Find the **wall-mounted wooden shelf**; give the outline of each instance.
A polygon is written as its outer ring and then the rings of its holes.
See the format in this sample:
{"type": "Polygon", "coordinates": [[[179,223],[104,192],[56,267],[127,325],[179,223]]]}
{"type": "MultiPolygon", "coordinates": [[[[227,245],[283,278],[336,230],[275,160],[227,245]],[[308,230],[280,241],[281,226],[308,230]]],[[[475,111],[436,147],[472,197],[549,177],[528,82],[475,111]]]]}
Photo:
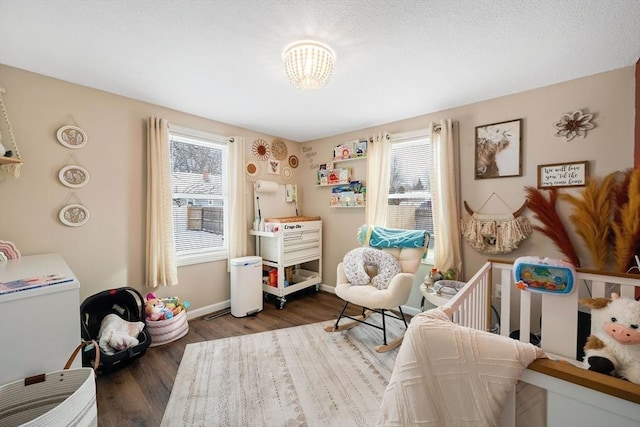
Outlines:
{"type": "Polygon", "coordinates": [[[9,164],[21,164],[24,162],[20,159],[16,158],[12,158],[8,157],[0,156],[0,165],[9,164]]]}
{"type": "Polygon", "coordinates": [[[317,187],[332,187],[342,185],[349,185],[350,183],[350,181],[346,182],[333,183],[321,184],[316,184],[317,187]]]}

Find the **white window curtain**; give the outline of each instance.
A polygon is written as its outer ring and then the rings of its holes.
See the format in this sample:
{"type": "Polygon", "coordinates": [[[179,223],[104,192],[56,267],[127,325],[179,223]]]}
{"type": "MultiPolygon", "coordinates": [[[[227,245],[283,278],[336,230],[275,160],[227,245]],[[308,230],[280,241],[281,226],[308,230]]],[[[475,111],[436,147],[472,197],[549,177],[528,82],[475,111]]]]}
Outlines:
{"type": "Polygon", "coordinates": [[[230,272],[230,259],[247,255],[247,239],[248,235],[247,212],[247,199],[246,195],[247,187],[246,182],[244,161],[245,157],[245,139],[242,137],[233,137],[229,145],[229,169],[229,228],[228,257],[227,268],[230,272]]]}
{"type": "Polygon", "coordinates": [[[369,225],[377,225],[382,226],[386,225],[389,187],[389,181],[391,150],[391,139],[389,133],[381,133],[370,137],[367,152],[367,166],[366,179],[365,183],[367,192],[367,196],[365,212],[365,223],[369,225]]]}
{"type": "Polygon", "coordinates": [[[460,216],[459,202],[458,157],[456,142],[454,138],[452,119],[444,119],[437,123],[430,123],[433,157],[433,161],[430,173],[434,227],[436,234],[434,253],[434,265],[443,272],[451,268],[457,269],[462,277],[462,263],[459,220],[460,216]]]}
{"type": "Polygon", "coordinates": [[[146,286],[153,288],[160,286],[173,286],[178,284],[174,237],[173,220],[171,179],[171,160],[167,119],[155,117],[149,117],[147,124],[147,221],[146,244],[146,286]]]}

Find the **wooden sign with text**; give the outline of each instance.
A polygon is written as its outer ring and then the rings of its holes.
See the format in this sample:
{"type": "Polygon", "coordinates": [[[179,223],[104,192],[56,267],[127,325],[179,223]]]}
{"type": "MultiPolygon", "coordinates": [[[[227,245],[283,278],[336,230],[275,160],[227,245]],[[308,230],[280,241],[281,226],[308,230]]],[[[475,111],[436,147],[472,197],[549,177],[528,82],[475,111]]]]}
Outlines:
{"type": "Polygon", "coordinates": [[[588,161],[579,161],[581,162],[558,163],[554,164],[538,165],[538,189],[560,187],[575,187],[586,186],[586,182],[588,178],[588,161]]]}

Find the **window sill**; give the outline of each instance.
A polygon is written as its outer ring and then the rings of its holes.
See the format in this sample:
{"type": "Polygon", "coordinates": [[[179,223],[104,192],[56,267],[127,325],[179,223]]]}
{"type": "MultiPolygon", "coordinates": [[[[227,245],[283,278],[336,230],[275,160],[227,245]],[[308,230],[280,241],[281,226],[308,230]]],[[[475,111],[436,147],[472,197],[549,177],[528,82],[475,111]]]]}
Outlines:
{"type": "Polygon", "coordinates": [[[220,252],[188,255],[184,255],[177,257],[176,261],[177,267],[180,267],[198,264],[226,260],[228,257],[226,251],[224,252],[220,252]]]}

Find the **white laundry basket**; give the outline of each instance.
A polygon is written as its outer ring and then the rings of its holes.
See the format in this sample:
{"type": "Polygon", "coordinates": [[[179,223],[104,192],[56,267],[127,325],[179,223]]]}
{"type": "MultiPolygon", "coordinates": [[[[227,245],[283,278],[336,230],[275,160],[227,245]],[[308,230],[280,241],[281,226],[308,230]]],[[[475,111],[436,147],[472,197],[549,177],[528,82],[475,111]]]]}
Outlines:
{"type": "Polygon", "coordinates": [[[94,369],[86,368],[68,369],[79,350],[75,350],[64,370],[35,376],[5,384],[0,387],[0,427],[28,426],[35,427],[84,426],[97,426],[97,410],[95,376],[94,369]]]}

